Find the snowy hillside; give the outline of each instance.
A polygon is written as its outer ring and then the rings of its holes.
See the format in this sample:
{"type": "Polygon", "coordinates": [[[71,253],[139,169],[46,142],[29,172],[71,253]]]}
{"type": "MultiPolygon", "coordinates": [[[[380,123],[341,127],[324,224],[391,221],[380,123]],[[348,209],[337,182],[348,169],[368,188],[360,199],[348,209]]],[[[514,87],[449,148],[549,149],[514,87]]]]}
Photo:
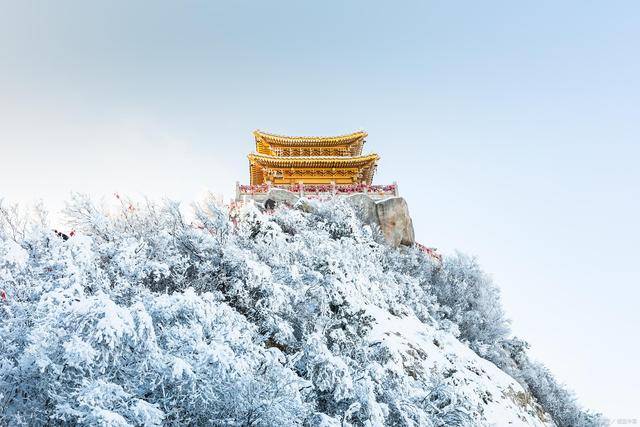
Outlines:
{"type": "Polygon", "coordinates": [[[123,202],[120,212],[106,214],[85,197],[75,195],[66,212],[75,235],[66,241],[51,231],[41,211],[28,220],[0,205],[0,289],[7,294],[0,307],[0,425],[97,425],[354,426],[599,425],[599,418],[578,408],[572,396],[544,367],[528,359],[525,342],[510,336],[508,323],[500,307],[499,293],[474,260],[461,255],[446,258],[441,264],[414,247],[392,248],[343,201],[303,203],[266,213],[252,203],[235,209],[208,201],[193,207],[193,220],[188,220],[174,202],[161,206],[123,202]]]}

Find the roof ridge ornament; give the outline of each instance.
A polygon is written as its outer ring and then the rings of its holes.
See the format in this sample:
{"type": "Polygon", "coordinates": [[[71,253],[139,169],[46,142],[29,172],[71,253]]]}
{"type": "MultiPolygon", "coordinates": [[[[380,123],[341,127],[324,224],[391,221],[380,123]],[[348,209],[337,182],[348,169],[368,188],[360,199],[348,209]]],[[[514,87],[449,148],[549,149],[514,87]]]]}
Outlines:
{"type": "Polygon", "coordinates": [[[254,130],[253,134],[255,138],[256,142],[261,141],[268,143],[272,143],[288,145],[293,144],[317,144],[321,145],[328,144],[347,144],[362,141],[369,135],[364,131],[358,131],[346,134],[335,136],[289,136],[269,133],[258,130],[254,130]]]}

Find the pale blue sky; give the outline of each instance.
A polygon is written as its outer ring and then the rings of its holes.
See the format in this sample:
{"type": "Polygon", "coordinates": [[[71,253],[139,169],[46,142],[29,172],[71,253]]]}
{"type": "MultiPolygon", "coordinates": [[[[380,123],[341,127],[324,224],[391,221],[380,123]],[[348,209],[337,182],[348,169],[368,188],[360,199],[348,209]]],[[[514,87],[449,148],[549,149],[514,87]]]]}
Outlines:
{"type": "Polygon", "coordinates": [[[235,180],[248,180],[246,154],[253,148],[251,131],[256,128],[284,134],[340,134],[363,128],[370,133],[367,148],[381,154],[377,183],[397,181],[411,208],[419,242],[450,252],[457,249],[476,255],[499,284],[515,331],[532,343],[534,354],[575,390],[582,402],[613,417],[640,417],[639,313],[640,273],[637,244],[640,238],[639,156],[640,90],[640,5],[637,1],[435,2],[150,2],[0,2],[0,195],[22,201],[43,198],[56,210],[71,190],[88,191],[98,197],[115,191],[192,200],[203,188],[232,196],[235,180]]]}

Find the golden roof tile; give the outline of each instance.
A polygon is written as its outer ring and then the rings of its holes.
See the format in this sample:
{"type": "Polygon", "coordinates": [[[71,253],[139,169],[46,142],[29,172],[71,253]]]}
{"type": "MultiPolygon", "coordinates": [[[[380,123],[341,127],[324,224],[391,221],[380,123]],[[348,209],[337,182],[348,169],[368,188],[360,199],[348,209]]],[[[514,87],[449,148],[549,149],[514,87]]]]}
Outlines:
{"type": "Polygon", "coordinates": [[[360,131],[355,132],[345,135],[328,137],[304,136],[288,136],[271,134],[257,130],[253,132],[257,144],[261,143],[265,143],[269,145],[288,146],[296,146],[313,147],[311,146],[326,147],[340,145],[348,145],[363,142],[368,135],[365,131],[360,131]]]}

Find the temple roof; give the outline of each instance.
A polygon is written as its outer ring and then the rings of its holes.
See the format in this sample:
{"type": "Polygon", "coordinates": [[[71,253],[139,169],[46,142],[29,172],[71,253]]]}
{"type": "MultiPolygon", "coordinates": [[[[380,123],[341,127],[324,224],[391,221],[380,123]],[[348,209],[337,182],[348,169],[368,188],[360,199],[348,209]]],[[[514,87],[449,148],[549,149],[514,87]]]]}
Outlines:
{"type": "Polygon", "coordinates": [[[379,157],[376,153],[364,156],[307,156],[283,157],[254,153],[248,155],[250,166],[250,172],[251,184],[261,184],[270,181],[276,184],[305,182],[306,183],[323,183],[328,184],[332,182],[340,184],[348,184],[365,182],[370,185],[376,168],[376,163],[379,157]]]}
{"type": "Polygon", "coordinates": [[[264,154],[274,154],[272,147],[297,148],[319,148],[317,149],[336,147],[342,147],[351,148],[348,150],[350,155],[360,155],[364,141],[368,134],[366,132],[360,131],[345,135],[329,137],[320,137],[286,136],[270,134],[257,130],[253,132],[256,143],[256,152],[264,154]]]}
{"type": "Polygon", "coordinates": [[[377,154],[362,155],[363,145],[368,134],[362,131],[340,136],[321,137],[287,136],[271,134],[257,130],[253,132],[256,144],[256,152],[249,154],[251,184],[267,184],[282,185],[303,183],[308,184],[348,185],[356,183],[364,183],[371,184],[379,158],[377,154]]]}
{"type": "Polygon", "coordinates": [[[256,141],[261,140],[270,143],[285,146],[296,146],[301,145],[312,146],[310,145],[327,146],[349,144],[357,142],[369,135],[365,131],[360,131],[345,135],[329,137],[301,136],[287,136],[271,134],[257,130],[253,132],[256,141]]]}
{"type": "Polygon", "coordinates": [[[250,162],[255,162],[266,166],[275,167],[359,167],[369,165],[380,159],[376,153],[363,156],[346,157],[338,156],[313,156],[291,157],[280,157],[254,153],[248,155],[250,162]]]}

